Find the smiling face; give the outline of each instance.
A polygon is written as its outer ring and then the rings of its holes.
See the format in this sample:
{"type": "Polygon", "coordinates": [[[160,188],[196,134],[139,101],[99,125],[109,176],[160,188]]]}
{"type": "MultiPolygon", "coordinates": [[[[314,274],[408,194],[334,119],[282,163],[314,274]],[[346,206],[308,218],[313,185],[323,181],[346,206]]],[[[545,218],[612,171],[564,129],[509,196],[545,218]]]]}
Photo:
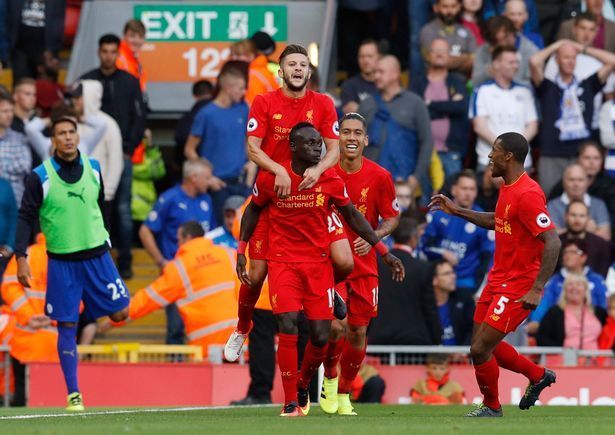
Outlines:
{"type": "Polygon", "coordinates": [[[496,140],[489,155],[489,168],[491,169],[492,177],[501,177],[505,175],[508,163],[513,157],[512,153],[507,151],[503,148],[501,140],[496,140]]]}
{"type": "Polygon", "coordinates": [[[571,280],[566,282],[564,290],[566,302],[567,306],[568,305],[578,306],[586,304],[587,292],[587,284],[581,280],[571,280]]]}
{"type": "Polygon", "coordinates": [[[291,150],[297,160],[311,166],[318,164],[321,158],[323,140],[319,132],[313,127],[305,127],[297,131],[290,144],[291,150]]]}
{"type": "Polygon", "coordinates": [[[278,73],[283,80],[285,87],[294,92],[302,91],[306,86],[310,77],[310,66],[308,57],[299,53],[287,55],[283,60],[278,73]]]}
{"type": "Polygon", "coordinates": [[[368,138],[363,123],[357,119],[346,119],[340,126],[340,131],[339,144],[342,157],[346,159],[353,159],[361,156],[365,147],[368,143],[368,138]]]}

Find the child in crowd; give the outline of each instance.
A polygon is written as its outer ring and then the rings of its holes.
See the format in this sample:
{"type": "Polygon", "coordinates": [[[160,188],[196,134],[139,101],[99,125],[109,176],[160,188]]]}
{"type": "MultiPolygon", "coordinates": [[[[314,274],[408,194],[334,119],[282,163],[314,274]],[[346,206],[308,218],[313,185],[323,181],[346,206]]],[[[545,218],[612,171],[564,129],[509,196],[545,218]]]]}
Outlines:
{"type": "Polygon", "coordinates": [[[456,382],[450,380],[450,369],[447,355],[438,354],[428,355],[426,362],[427,372],[427,379],[421,379],[415,384],[410,393],[413,403],[420,403],[430,405],[460,404],[465,402],[464,392],[461,386],[456,382]]]}

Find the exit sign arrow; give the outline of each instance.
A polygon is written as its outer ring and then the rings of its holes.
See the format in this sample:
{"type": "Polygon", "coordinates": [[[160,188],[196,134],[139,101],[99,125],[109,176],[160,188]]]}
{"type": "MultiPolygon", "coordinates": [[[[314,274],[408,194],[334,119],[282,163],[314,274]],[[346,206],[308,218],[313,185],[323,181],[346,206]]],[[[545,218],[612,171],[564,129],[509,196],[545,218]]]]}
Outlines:
{"type": "Polygon", "coordinates": [[[264,26],[260,29],[263,31],[267,33],[272,37],[278,32],[278,28],[276,26],[275,28],[274,17],[274,13],[272,12],[265,12],[264,15],[264,26]]]}

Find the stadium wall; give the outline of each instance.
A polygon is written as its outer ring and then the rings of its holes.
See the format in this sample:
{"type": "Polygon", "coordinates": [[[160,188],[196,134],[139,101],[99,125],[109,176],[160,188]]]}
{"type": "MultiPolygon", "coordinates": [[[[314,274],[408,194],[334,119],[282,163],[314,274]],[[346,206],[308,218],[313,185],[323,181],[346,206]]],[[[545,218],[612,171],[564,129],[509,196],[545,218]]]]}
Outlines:
{"type": "MultiPolygon", "coordinates": [[[[86,404],[91,407],[164,406],[191,406],[228,405],[230,401],[244,397],[249,383],[248,366],[226,364],[222,365],[194,364],[137,364],[81,363],[79,368],[80,384],[86,404]]],[[[557,369],[557,383],[543,392],[543,402],[549,405],[606,405],[615,406],[615,367],[595,368],[567,367],[557,369]]],[[[29,394],[28,405],[36,407],[59,407],[65,405],[65,388],[59,364],[38,363],[29,365],[29,394]]],[[[377,368],[387,384],[384,403],[409,403],[409,391],[414,383],[425,376],[425,369],[421,366],[382,366],[377,368]]],[[[517,404],[525,389],[526,382],[523,376],[503,370],[500,374],[500,395],[503,403],[517,404]]],[[[460,383],[466,392],[467,402],[477,402],[480,396],[472,367],[466,366],[452,368],[451,379],[460,383]]],[[[277,373],[272,396],[274,402],[282,402],[283,393],[277,373]]]]}

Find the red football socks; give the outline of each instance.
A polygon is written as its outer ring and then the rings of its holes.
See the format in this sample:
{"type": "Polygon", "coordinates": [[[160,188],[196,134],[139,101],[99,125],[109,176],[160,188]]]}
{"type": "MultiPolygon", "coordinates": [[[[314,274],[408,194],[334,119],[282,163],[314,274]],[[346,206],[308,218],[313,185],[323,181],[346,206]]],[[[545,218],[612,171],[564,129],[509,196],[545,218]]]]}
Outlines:
{"type": "Polygon", "coordinates": [[[298,335],[284,334],[280,333],[279,335],[277,356],[278,364],[280,370],[285,398],[285,405],[297,400],[297,383],[298,361],[297,343],[298,339],[298,335]]]}
{"type": "Polygon", "coordinates": [[[474,365],[475,373],[479,388],[484,397],[483,404],[495,410],[499,409],[501,405],[499,401],[498,387],[499,367],[496,358],[492,357],[486,362],[479,365],[474,365]]]}
{"type": "Polygon", "coordinates": [[[250,287],[243,284],[240,287],[238,305],[238,316],[237,331],[240,333],[245,334],[250,331],[254,308],[258,299],[260,296],[262,286],[250,287]]]}
{"type": "Polygon", "coordinates": [[[338,374],[337,366],[343,351],[345,342],[345,338],[343,337],[336,341],[330,341],[328,345],[327,352],[324,362],[324,376],[329,379],[337,378],[338,374]]]}
{"type": "Polygon", "coordinates": [[[365,346],[360,350],[354,348],[346,341],[341,358],[341,374],[338,386],[338,392],[343,394],[351,392],[352,384],[358,373],[366,353],[366,348],[365,346]]]}
{"type": "Polygon", "coordinates": [[[301,365],[301,369],[298,384],[298,388],[307,389],[312,378],[326,357],[327,351],[327,345],[320,347],[316,347],[309,341],[306,346],[303,360],[301,365]]]}
{"type": "Polygon", "coordinates": [[[526,357],[519,354],[513,346],[506,342],[502,341],[496,347],[493,354],[499,366],[508,370],[525,375],[532,383],[536,383],[540,381],[544,375],[545,371],[543,367],[537,365],[526,357]]]}

